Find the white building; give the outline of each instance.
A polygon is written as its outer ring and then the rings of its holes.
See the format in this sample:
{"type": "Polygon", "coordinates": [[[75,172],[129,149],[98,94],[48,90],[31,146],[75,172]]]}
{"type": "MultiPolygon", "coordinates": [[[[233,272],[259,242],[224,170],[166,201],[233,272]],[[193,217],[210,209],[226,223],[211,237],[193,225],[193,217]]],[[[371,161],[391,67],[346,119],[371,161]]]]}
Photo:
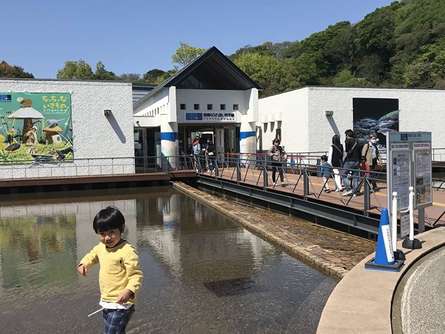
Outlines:
{"type": "Polygon", "coordinates": [[[258,114],[258,92],[259,86],[244,73],[216,48],[212,47],[201,56],[174,76],[163,83],[135,103],[134,108],[134,125],[136,129],[136,151],[138,156],[172,156],[191,153],[191,145],[193,137],[197,135],[214,142],[216,153],[220,155],[231,152],[256,153],[255,131],[258,114]]]}
{"type": "Polygon", "coordinates": [[[0,134],[2,138],[0,164],[0,178],[10,178],[112,174],[134,173],[134,145],[132,95],[132,84],[120,82],[40,80],[28,79],[0,79],[0,134]],[[20,110],[32,109],[37,111],[37,118],[32,118],[32,124],[36,129],[37,141],[33,146],[25,134],[25,119],[15,119],[10,110],[17,107],[18,103],[22,103],[20,110]],[[47,142],[56,138],[60,138],[65,147],[58,147],[57,143],[47,142]],[[18,155],[19,151],[26,155],[28,161],[20,161],[18,155]],[[70,152],[61,157],[57,152],[64,150],[70,152]],[[57,136],[47,136],[55,132],[57,136]]]}
{"type": "Polygon", "coordinates": [[[333,134],[339,134],[344,141],[344,130],[353,129],[364,137],[368,133],[375,132],[384,140],[383,133],[388,130],[409,131],[432,131],[432,147],[445,147],[445,133],[442,128],[445,121],[445,90],[351,88],[308,87],[265,98],[259,100],[259,114],[257,126],[257,150],[269,150],[273,139],[279,135],[287,152],[327,151],[330,146],[333,134]]]}

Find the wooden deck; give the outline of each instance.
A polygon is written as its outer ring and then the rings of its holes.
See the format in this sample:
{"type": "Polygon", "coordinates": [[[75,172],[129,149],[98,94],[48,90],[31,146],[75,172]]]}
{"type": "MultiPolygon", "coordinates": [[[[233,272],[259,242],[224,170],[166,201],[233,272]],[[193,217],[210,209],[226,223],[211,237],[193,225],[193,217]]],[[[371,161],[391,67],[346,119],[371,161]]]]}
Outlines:
{"type": "MultiPolygon", "coordinates": [[[[364,196],[360,195],[353,197],[349,197],[342,196],[342,193],[332,191],[328,193],[322,191],[323,182],[321,177],[313,176],[309,176],[309,191],[310,195],[308,197],[325,203],[329,205],[333,204],[352,208],[364,211],[364,196]]],[[[432,206],[425,209],[425,225],[432,226],[438,220],[435,226],[445,226],[445,191],[433,191],[433,197],[434,201],[432,206]]],[[[303,179],[299,174],[285,174],[285,181],[283,186],[280,181],[274,185],[271,178],[272,172],[268,170],[268,189],[286,193],[291,193],[304,196],[303,179]]],[[[371,209],[367,212],[379,214],[381,208],[387,207],[387,198],[386,183],[381,182],[377,185],[381,188],[376,192],[370,194],[370,203],[371,209]]],[[[263,187],[263,176],[261,170],[250,168],[241,168],[241,183],[263,187]]],[[[219,170],[221,178],[236,181],[236,172],[235,168],[226,168],[219,170]]],[[[335,184],[333,178],[329,182],[330,189],[335,189],[335,184]]],[[[203,175],[211,175],[208,172],[203,175]]]]}
{"type": "Polygon", "coordinates": [[[184,179],[192,178],[197,176],[195,172],[191,170],[184,170],[182,171],[160,172],[125,174],[95,175],[89,176],[76,176],[54,177],[23,178],[11,179],[4,179],[0,180],[0,188],[21,188],[34,187],[57,186],[85,185],[111,183],[154,182],[167,182],[171,180],[184,179]]]}

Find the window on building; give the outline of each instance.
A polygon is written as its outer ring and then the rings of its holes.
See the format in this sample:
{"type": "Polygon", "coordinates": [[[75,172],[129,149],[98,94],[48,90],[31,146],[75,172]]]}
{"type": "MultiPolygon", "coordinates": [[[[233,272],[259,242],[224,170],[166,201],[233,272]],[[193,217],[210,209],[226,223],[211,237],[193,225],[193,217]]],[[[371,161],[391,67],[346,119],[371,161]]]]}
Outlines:
{"type": "Polygon", "coordinates": [[[200,109],[200,105],[198,104],[194,104],[194,110],[199,110],[200,109]]]}
{"type": "Polygon", "coordinates": [[[237,104],[233,104],[233,109],[234,111],[238,111],[239,109],[239,105],[237,104]]]}
{"type": "Polygon", "coordinates": [[[213,105],[211,104],[207,104],[207,110],[212,110],[213,109],[213,105]]]}
{"type": "Polygon", "coordinates": [[[282,136],[281,132],[281,128],[277,128],[276,130],[275,137],[276,138],[280,140],[281,141],[282,136]]]}
{"type": "Polygon", "coordinates": [[[220,110],[226,110],[226,105],[224,104],[220,104],[220,110]]]}
{"type": "Polygon", "coordinates": [[[180,110],[186,110],[186,104],[180,104],[180,110]]]}

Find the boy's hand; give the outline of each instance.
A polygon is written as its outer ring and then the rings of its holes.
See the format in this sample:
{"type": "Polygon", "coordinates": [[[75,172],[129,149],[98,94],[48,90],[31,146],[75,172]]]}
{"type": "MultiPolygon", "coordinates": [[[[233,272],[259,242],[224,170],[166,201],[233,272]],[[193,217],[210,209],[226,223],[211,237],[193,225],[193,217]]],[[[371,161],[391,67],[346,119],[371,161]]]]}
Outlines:
{"type": "Polygon", "coordinates": [[[88,269],[85,265],[81,264],[77,267],[77,271],[83,276],[87,276],[86,275],[88,271],[88,269]]]}
{"type": "Polygon", "coordinates": [[[130,290],[128,289],[124,289],[120,294],[118,298],[117,303],[121,304],[125,303],[130,299],[134,297],[134,293],[130,290]]]}

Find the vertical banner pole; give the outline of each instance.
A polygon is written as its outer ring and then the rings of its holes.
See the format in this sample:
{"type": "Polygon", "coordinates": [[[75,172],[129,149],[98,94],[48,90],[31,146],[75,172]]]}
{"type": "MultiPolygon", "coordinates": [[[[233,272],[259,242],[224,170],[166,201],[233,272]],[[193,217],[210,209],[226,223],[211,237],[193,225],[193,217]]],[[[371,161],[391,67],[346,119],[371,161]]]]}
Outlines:
{"type": "Polygon", "coordinates": [[[392,215],[391,213],[392,221],[392,236],[393,250],[396,251],[397,247],[397,192],[393,192],[392,195],[392,215]]]}
{"type": "Polygon", "coordinates": [[[409,213],[410,225],[409,236],[409,240],[413,241],[414,239],[414,208],[413,210],[414,194],[413,188],[411,185],[409,188],[409,213]]]}

